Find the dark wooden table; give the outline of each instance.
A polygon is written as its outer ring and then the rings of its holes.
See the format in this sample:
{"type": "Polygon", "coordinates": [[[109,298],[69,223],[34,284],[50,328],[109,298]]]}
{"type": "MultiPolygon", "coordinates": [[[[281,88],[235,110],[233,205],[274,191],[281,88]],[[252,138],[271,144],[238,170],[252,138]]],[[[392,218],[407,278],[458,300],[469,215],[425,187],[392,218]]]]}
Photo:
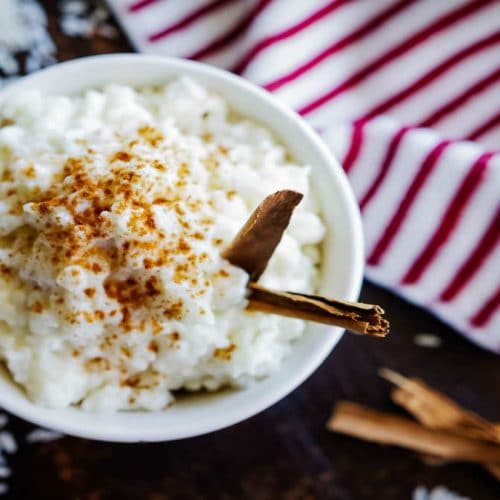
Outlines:
{"type": "MultiPolygon", "coordinates": [[[[475,500],[500,499],[500,486],[479,467],[463,464],[429,467],[411,452],[391,447],[383,447],[327,432],[324,425],[336,399],[349,399],[385,410],[398,411],[389,400],[387,384],[376,376],[378,367],[387,366],[409,375],[418,375],[463,404],[489,418],[500,420],[500,381],[499,358],[470,344],[449,328],[424,312],[371,284],[365,284],[361,298],[368,302],[380,303],[387,311],[393,324],[391,337],[384,341],[346,334],[330,357],[309,380],[287,398],[261,414],[235,426],[206,436],[171,443],[126,445],[102,443],[68,437],[49,443],[28,445],[23,438],[33,426],[13,417],[9,426],[19,440],[20,450],[8,460],[14,475],[9,479],[10,497],[22,499],[87,499],[91,500],[162,499],[246,499],[250,500],[301,499],[409,499],[416,485],[443,485],[475,500]],[[412,338],[418,332],[432,332],[444,339],[440,349],[428,349],[416,346],[412,338]]],[[[91,54],[132,50],[125,38],[83,40],[64,36],[58,27],[56,1],[44,0],[44,4],[50,16],[50,30],[59,48],[58,59],[64,60],[91,54]]]]}

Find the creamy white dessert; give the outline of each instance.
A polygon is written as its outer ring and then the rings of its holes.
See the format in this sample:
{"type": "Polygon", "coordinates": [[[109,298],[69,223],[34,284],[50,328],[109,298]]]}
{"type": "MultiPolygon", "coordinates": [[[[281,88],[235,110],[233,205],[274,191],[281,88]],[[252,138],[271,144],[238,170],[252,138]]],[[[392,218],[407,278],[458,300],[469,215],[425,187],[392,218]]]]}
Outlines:
{"type": "Polygon", "coordinates": [[[13,378],[36,404],[57,408],[78,405],[85,410],[108,411],[131,409],[155,410],[165,408],[173,399],[173,390],[214,390],[227,385],[240,385],[275,372],[305,329],[304,321],[245,311],[247,274],[220,256],[260,200],[278,189],[295,189],[305,195],[260,282],[268,287],[306,292],[313,291],[324,228],[311,192],[309,167],[295,164],[268,129],[233,114],[224,99],[185,77],[159,87],[138,89],[115,85],[74,97],[47,96],[37,92],[18,94],[0,102],[0,356],[13,378]]]}

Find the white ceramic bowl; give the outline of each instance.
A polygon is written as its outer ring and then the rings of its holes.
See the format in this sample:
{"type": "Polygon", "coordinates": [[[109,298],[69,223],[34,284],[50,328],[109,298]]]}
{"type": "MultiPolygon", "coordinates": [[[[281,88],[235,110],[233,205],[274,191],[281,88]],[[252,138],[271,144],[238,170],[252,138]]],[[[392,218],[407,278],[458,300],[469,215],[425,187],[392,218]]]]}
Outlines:
{"type": "MultiPolygon", "coordinates": [[[[363,268],[363,242],[360,215],[352,192],[340,166],[314,131],[296,114],[261,89],[234,75],[207,65],[184,60],[129,54],[91,57],[57,65],[25,78],[3,90],[2,95],[36,88],[48,94],[72,94],[113,82],[130,85],[160,84],[178,75],[185,74],[195,78],[203,84],[221,93],[238,112],[269,126],[300,162],[312,165],[313,186],[318,196],[327,230],[322,266],[321,293],[352,300],[357,299],[362,280],[363,268]]],[[[161,412],[121,412],[114,414],[91,414],[76,409],[52,410],[35,406],[4,372],[0,377],[0,405],[12,413],[31,422],[72,435],[101,440],[126,442],[175,440],[214,431],[239,422],[265,409],[287,395],[307,378],[329,354],[340,338],[342,329],[310,324],[307,332],[295,347],[292,356],[284,362],[279,372],[244,389],[225,391],[211,395],[195,395],[182,398],[173,407],[161,412]]]]}

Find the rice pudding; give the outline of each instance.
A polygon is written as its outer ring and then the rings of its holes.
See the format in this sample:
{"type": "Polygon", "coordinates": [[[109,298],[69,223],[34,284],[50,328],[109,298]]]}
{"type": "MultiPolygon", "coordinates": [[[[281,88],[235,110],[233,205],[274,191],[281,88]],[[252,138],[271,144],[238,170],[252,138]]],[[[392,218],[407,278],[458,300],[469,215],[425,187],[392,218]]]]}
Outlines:
{"type": "Polygon", "coordinates": [[[74,405],[90,411],[157,410],[169,406],[177,389],[198,390],[242,385],[275,372],[305,329],[304,321],[272,315],[245,311],[248,275],[220,256],[257,204],[267,195],[279,189],[293,189],[305,195],[260,282],[271,288],[313,292],[324,230],[310,186],[310,167],[296,164],[268,129],[234,114],[223,98],[190,79],[181,77],[162,86],[136,89],[115,84],[74,97],[43,95],[37,92],[20,93],[0,103],[0,355],[12,376],[35,403],[57,409],[74,405]]]}

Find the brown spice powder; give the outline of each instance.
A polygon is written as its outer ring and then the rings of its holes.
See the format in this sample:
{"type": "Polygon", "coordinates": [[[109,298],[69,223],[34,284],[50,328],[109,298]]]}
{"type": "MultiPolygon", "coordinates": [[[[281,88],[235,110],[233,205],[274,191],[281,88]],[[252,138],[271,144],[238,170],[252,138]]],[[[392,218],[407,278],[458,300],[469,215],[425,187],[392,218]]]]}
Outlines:
{"type": "Polygon", "coordinates": [[[216,348],[214,351],[213,356],[220,359],[227,361],[230,361],[232,357],[232,353],[236,350],[236,345],[232,343],[227,347],[225,348],[216,348]]]}

